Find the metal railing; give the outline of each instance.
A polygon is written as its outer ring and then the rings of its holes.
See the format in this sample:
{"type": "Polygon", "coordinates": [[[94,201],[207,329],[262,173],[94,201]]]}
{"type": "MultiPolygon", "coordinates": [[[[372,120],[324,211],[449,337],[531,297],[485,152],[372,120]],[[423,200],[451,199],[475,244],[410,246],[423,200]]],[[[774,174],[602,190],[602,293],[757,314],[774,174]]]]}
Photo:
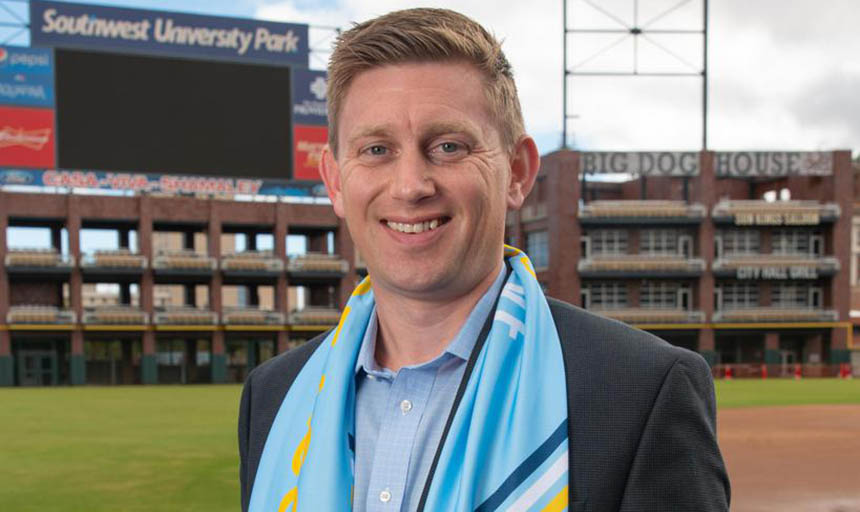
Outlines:
{"type": "Polygon", "coordinates": [[[6,320],[8,324],[51,324],[66,325],[76,323],[76,316],[74,312],[69,310],[58,308],[54,306],[32,305],[21,305],[9,307],[6,320]]]}
{"type": "Polygon", "coordinates": [[[84,268],[124,268],[145,269],[147,266],[147,258],[139,253],[133,253],[126,249],[121,249],[117,250],[100,250],[90,254],[85,255],[81,260],[81,266],[84,268]]]}
{"type": "Polygon", "coordinates": [[[231,308],[226,310],[222,314],[222,323],[226,325],[283,325],[285,322],[285,314],[280,312],[250,308],[231,308]]]}
{"type": "Polygon", "coordinates": [[[194,252],[190,250],[184,250],[180,251],[168,251],[160,252],[153,260],[153,269],[175,270],[181,269],[188,270],[214,270],[218,267],[215,259],[207,255],[194,252]]]}
{"type": "Polygon", "coordinates": [[[119,306],[115,305],[102,307],[86,308],[82,316],[82,324],[117,325],[147,325],[149,322],[149,315],[138,307],[128,306],[119,306]]]}
{"type": "Polygon", "coordinates": [[[308,307],[301,310],[295,310],[289,314],[288,323],[294,325],[334,325],[339,322],[341,311],[336,308],[308,307]]]}
{"type": "Polygon", "coordinates": [[[579,211],[579,218],[643,217],[656,218],[681,218],[700,219],[705,217],[706,209],[702,204],[696,203],[691,204],[683,201],[655,200],[596,200],[582,206],[579,211]]]}
{"type": "Polygon", "coordinates": [[[282,272],[284,269],[284,262],[278,258],[270,251],[246,251],[222,256],[220,262],[220,266],[223,271],[249,271],[282,272]]]}
{"type": "Polygon", "coordinates": [[[154,313],[153,323],[157,325],[216,325],[218,322],[218,314],[210,310],[184,306],[178,307],[166,307],[159,311],[154,313]]]}
{"type": "Polygon", "coordinates": [[[315,272],[345,274],[349,269],[349,264],[337,254],[310,253],[305,254],[289,256],[289,262],[287,266],[287,271],[292,273],[309,272],[315,272]]]}
{"type": "Polygon", "coordinates": [[[680,309],[640,308],[622,308],[620,309],[589,309],[589,311],[596,314],[628,323],[638,324],[657,323],[699,323],[704,322],[705,316],[702,311],[694,310],[689,311],[680,309]]]}
{"type": "Polygon", "coordinates": [[[623,255],[612,255],[592,257],[578,261],[578,268],[579,272],[590,271],[608,272],[617,271],[670,271],[703,272],[707,266],[702,258],[685,258],[681,256],[633,254],[625,254],[623,255]]]}
{"type": "Polygon", "coordinates": [[[72,268],[75,264],[75,259],[73,256],[59,253],[56,249],[49,248],[47,249],[12,249],[5,255],[5,265],[8,267],[32,267],[55,268],[72,268]]]}
{"type": "Polygon", "coordinates": [[[804,308],[772,307],[759,307],[723,310],[714,312],[713,317],[713,322],[779,322],[802,321],[838,321],[838,311],[820,308],[804,308]]]}

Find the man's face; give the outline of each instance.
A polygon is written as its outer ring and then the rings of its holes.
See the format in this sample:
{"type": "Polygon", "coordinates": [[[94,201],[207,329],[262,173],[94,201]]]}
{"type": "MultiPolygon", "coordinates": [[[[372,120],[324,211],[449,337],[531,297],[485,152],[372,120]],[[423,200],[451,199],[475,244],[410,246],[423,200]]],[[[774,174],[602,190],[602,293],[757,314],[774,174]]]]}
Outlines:
{"type": "Polygon", "coordinates": [[[511,159],[489,114],[480,72],[468,63],[408,63],[377,68],[360,73],[353,79],[341,106],[338,134],[338,155],[326,152],[321,170],[338,216],[345,218],[353,240],[365,261],[375,286],[398,295],[431,300],[445,300],[468,293],[499,268],[502,259],[505,214],[508,207],[518,208],[522,200],[520,186],[511,182],[511,159]]]}

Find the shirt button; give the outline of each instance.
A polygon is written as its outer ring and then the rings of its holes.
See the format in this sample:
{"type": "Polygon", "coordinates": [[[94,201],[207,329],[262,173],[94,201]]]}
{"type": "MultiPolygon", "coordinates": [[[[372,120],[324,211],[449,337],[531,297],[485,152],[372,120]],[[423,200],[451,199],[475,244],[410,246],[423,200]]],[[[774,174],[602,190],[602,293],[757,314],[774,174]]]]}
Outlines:
{"type": "Polygon", "coordinates": [[[392,496],[391,495],[390,490],[386,489],[380,492],[379,498],[381,502],[386,503],[390,501],[392,496]]]}
{"type": "Polygon", "coordinates": [[[411,401],[407,400],[403,400],[400,405],[401,410],[404,415],[408,413],[412,408],[413,406],[411,401]]]}

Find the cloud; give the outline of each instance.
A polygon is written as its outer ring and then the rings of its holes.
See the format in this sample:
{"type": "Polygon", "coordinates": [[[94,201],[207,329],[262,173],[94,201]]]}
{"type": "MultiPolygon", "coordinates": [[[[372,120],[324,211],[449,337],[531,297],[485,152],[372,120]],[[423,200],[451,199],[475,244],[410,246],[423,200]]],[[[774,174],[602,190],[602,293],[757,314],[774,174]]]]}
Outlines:
{"type": "MultiPolygon", "coordinates": [[[[806,150],[860,147],[859,108],[852,92],[858,88],[860,40],[853,25],[856,0],[830,0],[821,3],[804,0],[724,0],[710,3],[709,120],[709,147],[713,149],[806,150]]],[[[514,68],[528,131],[537,134],[543,153],[559,147],[562,115],[562,27],[560,2],[488,2],[481,0],[406,2],[399,0],[344,0],[319,3],[302,0],[267,3],[257,8],[257,17],[343,27],[393,10],[421,5],[453,8],[476,19],[504,41],[505,51],[514,68]]],[[[698,149],[701,145],[701,81],[696,78],[579,78],[569,79],[570,90],[569,112],[580,116],[568,124],[579,147],[591,149],[658,150],[698,149]]],[[[579,27],[622,28],[633,23],[634,14],[641,23],[678,4],[679,0],[638,1],[639,12],[633,13],[634,0],[603,0],[596,2],[609,16],[578,0],[569,0],[570,23],[579,27]]],[[[702,0],[691,0],[649,28],[691,28],[701,23],[702,0]]],[[[695,35],[671,45],[664,35],[652,37],[695,65],[701,65],[701,41],[695,35]]],[[[626,41],[593,65],[628,66],[632,60],[632,43],[626,41]]],[[[664,53],[640,40],[639,49],[642,60],[657,66],[678,65],[664,53]]],[[[589,43],[578,42],[571,50],[575,57],[586,58],[589,43]]],[[[318,56],[312,67],[324,67],[318,56]]]]}

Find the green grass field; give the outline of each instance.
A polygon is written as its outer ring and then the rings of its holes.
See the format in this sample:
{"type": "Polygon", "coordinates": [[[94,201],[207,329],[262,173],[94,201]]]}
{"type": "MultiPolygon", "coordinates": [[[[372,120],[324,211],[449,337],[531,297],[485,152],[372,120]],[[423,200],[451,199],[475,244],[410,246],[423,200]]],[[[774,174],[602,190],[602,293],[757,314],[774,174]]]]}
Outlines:
{"type": "MultiPolygon", "coordinates": [[[[113,511],[234,511],[238,509],[238,463],[235,428],[240,386],[164,386],[0,389],[0,447],[0,508],[4,511],[113,511]]],[[[768,381],[742,380],[716,382],[719,407],[827,403],[860,403],[860,379],[849,381],[808,379],[800,381],[772,379],[768,381]]]]}

